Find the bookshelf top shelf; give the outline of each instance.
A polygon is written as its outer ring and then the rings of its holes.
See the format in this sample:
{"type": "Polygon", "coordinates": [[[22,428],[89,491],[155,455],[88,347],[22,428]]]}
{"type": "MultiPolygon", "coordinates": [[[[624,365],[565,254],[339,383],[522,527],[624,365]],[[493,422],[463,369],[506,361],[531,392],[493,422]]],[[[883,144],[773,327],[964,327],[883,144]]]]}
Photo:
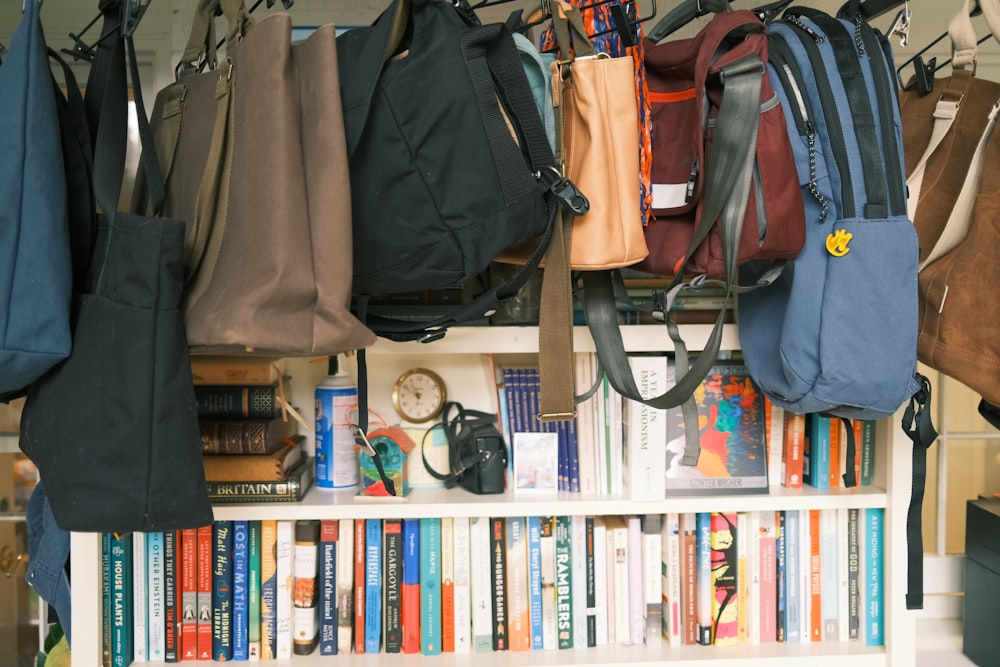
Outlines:
{"type": "MultiPolygon", "coordinates": [[[[397,342],[381,339],[366,351],[369,355],[489,353],[503,354],[512,353],[538,353],[538,326],[471,326],[450,328],[443,339],[429,343],[413,342],[397,342]]],[[[672,345],[665,325],[649,324],[645,325],[624,325],[620,327],[626,351],[638,352],[658,352],[672,350],[672,345]]],[[[681,333],[689,351],[702,350],[712,330],[712,325],[682,325],[681,333]]],[[[594,345],[588,328],[574,326],[574,350],[580,352],[594,351],[594,345]]],[[[736,324],[725,325],[721,349],[740,349],[736,324]]]]}
{"type": "Polygon", "coordinates": [[[220,504],[215,506],[216,520],[247,519],[418,518],[432,516],[537,516],[557,514],[566,515],[619,515],[676,512],[798,510],[810,509],[886,507],[887,496],[883,488],[872,486],[829,490],[772,488],[770,494],[696,496],[675,497],[661,501],[633,501],[621,496],[599,497],[568,493],[546,496],[523,496],[510,492],[500,495],[476,495],[462,489],[414,488],[406,499],[381,501],[357,500],[352,490],[334,491],[312,488],[301,503],[220,504]]]}

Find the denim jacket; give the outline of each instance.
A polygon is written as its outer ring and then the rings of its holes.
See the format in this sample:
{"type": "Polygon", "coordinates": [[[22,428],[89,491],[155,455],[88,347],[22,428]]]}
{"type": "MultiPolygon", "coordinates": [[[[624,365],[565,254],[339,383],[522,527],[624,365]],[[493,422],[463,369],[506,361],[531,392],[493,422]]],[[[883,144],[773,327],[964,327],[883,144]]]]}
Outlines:
{"type": "Polygon", "coordinates": [[[35,487],[27,505],[27,529],[29,560],[25,578],[41,598],[55,609],[68,643],[71,643],[71,592],[66,569],[70,552],[70,533],[59,528],[41,483],[35,487]]]}

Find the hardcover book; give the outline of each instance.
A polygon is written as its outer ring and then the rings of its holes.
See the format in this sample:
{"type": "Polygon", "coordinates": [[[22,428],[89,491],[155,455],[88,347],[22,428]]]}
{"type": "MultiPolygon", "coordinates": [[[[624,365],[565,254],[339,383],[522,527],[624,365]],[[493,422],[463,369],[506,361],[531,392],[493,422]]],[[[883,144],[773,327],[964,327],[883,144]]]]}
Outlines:
{"type": "Polygon", "coordinates": [[[307,458],[304,450],[305,436],[297,435],[285,440],[284,445],[267,454],[204,454],[202,458],[206,479],[211,482],[283,481],[287,479],[290,470],[307,458]]]}
{"type": "Polygon", "coordinates": [[[306,458],[288,472],[286,479],[278,481],[272,480],[228,481],[207,481],[208,494],[211,501],[216,504],[279,502],[299,502],[304,498],[307,491],[313,484],[315,469],[311,458],[306,458]]]}
{"type": "Polygon", "coordinates": [[[320,524],[319,565],[319,623],[318,642],[320,655],[336,655],[338,651],[338,582],[337,578],[338,570],[337,554],[339,538],[339,519],[323,519],[320,524]]]}
{"type": "Polygon", "coordinates": [[[255,385],[196,385],[194,389],[198,416],[202,418],[237,419],[243,418],[274,419],[282,415],[282,393],[283,383],[276,382],[271,384],[255,385]]]}
{"type": "Polygon", "coordinates": [[[701,450],[697,466],[680,465],[687,446],[682,412],[680,407],[668,411],[667,428],[667,493],[692,495],[762,493],[768,493],[767,460],[763,399],[753,382],[745,365],[735,362],[715,364],[692,397],[697,404],[701,450]]]}
{"type": "MultiPolygon", "coordinates": [[[[630,500],[663,500],[666,492],[666,481],[663,473],[667,464],[667,411],[633,401],[626,401],[626,429],[625,448],[627,478],[626,484],[630,500]]],[[[673,367],[669,365],[665,356],[629,355],[628,360],[636,380],[637,387],[644,398],[649,398],[663,394],[674,384],[673,367]]]]}
{"type": "Polygon", "coordinates": [[[199,385],[251,385],[256,384],[267,385],[277,382],[283,375],[286,360],[276,357],[234,356],[217,355],[191,355],[191,367],[194,384],[199,385]]]}
{"type": "Polygon", "coordinates": [[[220,419],[202,418],[198,420],[203,454],[236,454],[259,455],[268,454],[287,445],[286,441],[297,433],[298,423],[291,418],[285,419],[279,417],[272,419],[220,419]]]}

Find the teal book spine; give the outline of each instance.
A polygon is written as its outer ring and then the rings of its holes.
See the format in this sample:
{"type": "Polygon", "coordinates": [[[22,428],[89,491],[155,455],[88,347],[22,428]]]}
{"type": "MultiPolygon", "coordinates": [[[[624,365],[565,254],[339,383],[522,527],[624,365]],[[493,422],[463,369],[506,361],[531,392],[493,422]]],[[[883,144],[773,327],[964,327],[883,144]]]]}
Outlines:
{"type": "Polygon", "coordinates": [[[441,525],[440,518],[421,518],[419,522],[420,534],[419,538],[420,558],[420,611],[421,621],[420,625],[421,651],[424,655],[437,655],[441,653],[442,643],[442,624],[441,579],[440,559],[441,555],[441,525]]]}
{"type": "Polygon", "coordinates": [[[365,543],[365,653],[378,654],[381,649],[382,625],[382,521],[378,519],[367,519],[365,523],[366,532],[365,543]]]}
{"type": "Polygon", "coordinates": [[[831,453],[831,419],[815,413],[808,416],[809,427],[808,464],[806,468],[808,475],[804,481],[815,488],[820,489],[830,489],[831,453]]]}
{"type": "Polygon", "coordinates": [[[869,646],[880,646],[884,644],[884,601],[883,597],[884,581],[883,546],[884,508],[869,508],[864,510],[863,544],[864,556],[865,601],[865,643],[869,646]]]}

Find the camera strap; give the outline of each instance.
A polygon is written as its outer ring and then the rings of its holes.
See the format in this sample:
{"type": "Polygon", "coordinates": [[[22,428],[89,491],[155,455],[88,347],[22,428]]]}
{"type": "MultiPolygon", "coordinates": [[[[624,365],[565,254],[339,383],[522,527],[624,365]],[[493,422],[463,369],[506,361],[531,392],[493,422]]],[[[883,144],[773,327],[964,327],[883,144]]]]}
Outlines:
{"type": "Polygon", "coordinates": [[[452,488],[467,470],[473,469],[494,453],[478,451],[475,447],[462,448],[463,439],[475,439],[475,432],[479,428],[493,424],[497,418],[495,414],[467,409],[458,402],[446,402],[442,412],[442,421],[428,429],[421,440],[421,454],[425,468],[431,476],[443,482],[446,488],[452,488]],[[427,434],[439,427],[445,432],[449,451],[449,473],[443,474],[434,469],[426,458],[425,445],[427,434]],[[465,456],[458,455],[466,448],[471,452],[465,456]],[[448,418],[453,410],[457,411],[454,417],[448,418]]]}

